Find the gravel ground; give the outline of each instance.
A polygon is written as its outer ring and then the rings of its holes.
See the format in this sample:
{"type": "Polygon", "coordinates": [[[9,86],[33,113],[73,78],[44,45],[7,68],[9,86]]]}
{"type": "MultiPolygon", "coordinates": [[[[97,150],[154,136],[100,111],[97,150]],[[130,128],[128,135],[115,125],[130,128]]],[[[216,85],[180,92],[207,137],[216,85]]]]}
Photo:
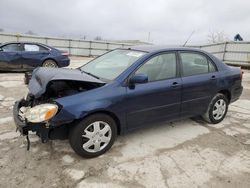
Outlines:
{"type": "MultiPolygon", "coordinates": [[[[23,73],[0,73],[0,187],[98,187],[189,187],[250,187],[250,71],[245,71],[243,80],[244,90],[243,94],[238,101],[230,105],[228,113],[224,121],[216,125],[210,125],[198,119],[189,119],[161,125],[133,132],[123,136],[119,136],[110,151],[100,157],[92,159],[82,159],[73,152],[67,141],[51,141],[43,145],[35,135],[31,135],[31,147],[30,151],[26,151],[26,140],[17,132],[15,132],[15,126],[12,119],[12,106],[15,100],[20,98],[25,95],[27,89],[23,82],[23,73]]],[[[78,67],[82,63],[86,63],[91,58],[72,58],[72,68],[78,67]]]]}

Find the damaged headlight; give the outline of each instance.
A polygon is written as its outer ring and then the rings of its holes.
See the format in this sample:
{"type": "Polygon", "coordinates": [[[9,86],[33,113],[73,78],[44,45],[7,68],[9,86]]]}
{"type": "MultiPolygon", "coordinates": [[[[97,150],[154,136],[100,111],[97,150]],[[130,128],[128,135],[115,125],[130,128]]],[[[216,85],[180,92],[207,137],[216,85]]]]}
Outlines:
{"type": "Polygon", "coordinates": [[[27,110],[25,113],[25,117],[29,122],[36,123],[43,122],[48,120],[55,116],[58,110],[58,106],[54,104],[41,104],[28,109],[27,110]]]}

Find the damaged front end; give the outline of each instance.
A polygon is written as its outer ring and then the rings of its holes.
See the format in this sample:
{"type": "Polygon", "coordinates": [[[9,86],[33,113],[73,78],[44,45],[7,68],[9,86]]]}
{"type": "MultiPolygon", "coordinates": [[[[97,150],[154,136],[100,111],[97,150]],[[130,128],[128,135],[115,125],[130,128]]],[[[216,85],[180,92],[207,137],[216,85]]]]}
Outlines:
{"type": "Polygon", "coordinates": [[[30,102],[29,100],[21,99],[20,101],[16,101],[14,105],[13,111],[13,115],[16,126],[18,131],[27,138],[28,144],[27,150],[29,150],[29,141],[28,137],[29,131],[35,132],[41,139],[42,142],[46,142],[49,138],[49,119],[50,119],[56,114],[57,110],[57,109],[56,105],[51,108],[46,108],[46,106],[41,107],[41,105],[36,106],[32,107],[30,102]]]}
{"type": "Polygon", "coordinates": [[[65,124],[69,123],[61,121],[58,123],[55,121],[60,121],[56,117],[64,107],[57,103],[56,99],[69,96],[97,88],[105,85],[105,82],[80,71],[81,70],[76,69],[72,70],[68,69],[44,68],[39,68],[34,70],[32,77],[28,86],[29,90],[28,95],[24,98],[18,101],[16,101],[13,109],[13,113],[14,119],[17,129],[22,135],[27,136],[28,146],[29,149],[29,138],[28,140],[29,131],[35,132],[41,139],[42,142],[45,142],[51,139],[62,139],[67,138],[68,134],[68,126],[65,124]]]}

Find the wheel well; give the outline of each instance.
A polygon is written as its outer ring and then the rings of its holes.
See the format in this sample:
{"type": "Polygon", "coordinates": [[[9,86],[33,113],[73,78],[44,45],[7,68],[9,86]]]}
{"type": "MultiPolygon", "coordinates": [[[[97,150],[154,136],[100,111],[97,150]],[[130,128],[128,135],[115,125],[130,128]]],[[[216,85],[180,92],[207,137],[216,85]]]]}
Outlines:
{"type": "Polygon", "coordinates": [[[43,60],[42,65],[45,61],[50,60],[54,61],[58,66],[58,63],[55,59],[51,58],[47,58],[43,60]]]}
{"type": "Polygon", "coordinates": [[[231,93],[227,90],[222,90],[217,93],[220,93],[226,96],[228,100],[229,104],[231,100],[231,93]]]}
{"type": "Polygon", "coordinates": [[[97,114],[104,114],[110,116],[115,122],[117,126],[117,134],[119,135],[121,132],[120,121],[117,116],[113,113],[108,111],[103,111],[105,110],[101,111],[96,111],[91,113],[86,116],[83,117],[85,118],[92,115],[97,114]]]}

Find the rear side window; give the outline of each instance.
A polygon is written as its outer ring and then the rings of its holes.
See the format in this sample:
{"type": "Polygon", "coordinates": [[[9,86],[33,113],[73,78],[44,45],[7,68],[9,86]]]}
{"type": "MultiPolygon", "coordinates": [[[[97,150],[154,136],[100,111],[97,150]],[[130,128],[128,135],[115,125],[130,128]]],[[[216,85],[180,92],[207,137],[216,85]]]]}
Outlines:
{"type": "Polygon", "coordinates": [[[43,51],[47,51],[47,49],[46,48],[39,45],[33,44],[24,44],[24,51],[33,52],[43,51]]]}
{"type": "Polygon", "coordinates": [[[208,61],[208,59],[204,56],[200,54],[196,53],[191,53],[184,52],[180,53],[182,63],[183,71],[183,76],[188,76],[202,74],[216,71],[215,67],[212,62],[208,61]]]}
{"type": "Polygon", "coordinates": [[[9,44],[2,47],[3,51],[10,52],[11,52],[14,51],[12,52],[17,51],[21,51],[21,45],[18,43],[12,43],[14,44],[9,44]]]}
{"type": "Polygon", "coordinates": [[[166,53],[168,54],[164,54],[158,55],[154,57],[149,60],[138,69],[135,74],[142,73],[147,75],[149,81],[154,81],[167,79],[176,77],[176,57],[175,53],[166,53]]]}
{"type": "Polygon", "coordinates": [[[38,45],[39,47],[39,51],[48,51],[48,49],[40,45],[38,45]]]}

